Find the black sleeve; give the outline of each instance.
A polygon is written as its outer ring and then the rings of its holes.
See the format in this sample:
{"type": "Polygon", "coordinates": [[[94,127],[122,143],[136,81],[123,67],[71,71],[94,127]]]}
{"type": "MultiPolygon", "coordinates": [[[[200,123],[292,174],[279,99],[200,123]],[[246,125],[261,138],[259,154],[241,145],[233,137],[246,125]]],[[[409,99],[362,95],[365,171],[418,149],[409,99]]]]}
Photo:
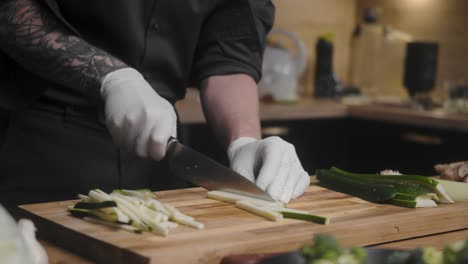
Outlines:
{"type": "Polygon", "coordinates": [[[262,58],[265,45],[266,36],[271,29],[274,21],[275,12],[275,8],[270,0],[226,0],[222,5],[215,9],[205,22],[201,31],[193,66],[191,79],[193,84],[197,86],[206,78],[215,75],[222,75],[243,73],[249,75],[258,82],[261,78],[262,58]]]}

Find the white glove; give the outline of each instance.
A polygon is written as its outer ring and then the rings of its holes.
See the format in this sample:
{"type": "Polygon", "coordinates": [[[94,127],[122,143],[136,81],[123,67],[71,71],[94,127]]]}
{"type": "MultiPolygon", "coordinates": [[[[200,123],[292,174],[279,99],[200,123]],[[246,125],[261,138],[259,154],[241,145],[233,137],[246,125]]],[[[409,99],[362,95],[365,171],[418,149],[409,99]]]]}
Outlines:
{"type": "Polygon", "coordinates": [[[167,143],[170,137],[176,137],[176,123],[177,117],[174,109],[170,103],[156,93],[139,72],[132,68],[125,68],[107,74],[103,79],[101,87],[101,94],[105,102],[105,113],[107,126],[115,142],[120,146],[133,150],[141,157],[151,157],[156,160],[160,160],[165,156],[167,143]]]}
{"type": "Polygon", "coordinates": [[[275,199],[286,203],[302,194],[310,184],[310,176],[303,168],[297,156],[294,146],[278,137],[271,137],[261,140],[257,140],[253,138],[243,137],[232,142],[228,149],[228,155],[230,162],[231,168],[251,181],[256,183],[257,186],[266,191],[275,199]]]}
{"type": "Polygon", "coordinates": [[[0,204],[0,263],[19,264],[25,263],[36,264],[48,264],[48,257],[44,249],[36,239],[35,233],[36,229],[33,223],[27,219],[21,219],[17,224],[15,221],[4,208],[0,204]]]}

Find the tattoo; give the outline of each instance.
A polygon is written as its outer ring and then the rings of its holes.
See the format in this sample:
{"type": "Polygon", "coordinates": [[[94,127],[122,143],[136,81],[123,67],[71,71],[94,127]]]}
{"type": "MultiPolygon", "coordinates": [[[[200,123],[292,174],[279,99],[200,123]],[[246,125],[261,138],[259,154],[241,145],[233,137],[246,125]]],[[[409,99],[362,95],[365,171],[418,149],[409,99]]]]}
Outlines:
{"type": "Polygon", "coordinates": [[[0,5],[0,47],[21,65],[35,73],[41,76],[66,86],[82,90],[99,89],[101,80],[106,74],[114,70],[127,67],[123,62],[103,51],[89,44],[73,34],[46,8],[34,0],[10,0],[0,5]]]}

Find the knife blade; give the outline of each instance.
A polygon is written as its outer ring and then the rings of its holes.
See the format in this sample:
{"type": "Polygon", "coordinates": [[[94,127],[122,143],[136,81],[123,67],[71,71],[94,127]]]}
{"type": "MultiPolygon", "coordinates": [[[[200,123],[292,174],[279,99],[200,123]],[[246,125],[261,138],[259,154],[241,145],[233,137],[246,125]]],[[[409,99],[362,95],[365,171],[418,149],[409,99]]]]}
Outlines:
{"type": "Polygon", "coordinates": [[[193,184],[209,190],[220,190],[244,195],[269,201],[275,201],[272,197],[243,176],[231,169],[182,144],[172,137],[168,143],[166,154],[170,169],[173,174],[193,184]]]}

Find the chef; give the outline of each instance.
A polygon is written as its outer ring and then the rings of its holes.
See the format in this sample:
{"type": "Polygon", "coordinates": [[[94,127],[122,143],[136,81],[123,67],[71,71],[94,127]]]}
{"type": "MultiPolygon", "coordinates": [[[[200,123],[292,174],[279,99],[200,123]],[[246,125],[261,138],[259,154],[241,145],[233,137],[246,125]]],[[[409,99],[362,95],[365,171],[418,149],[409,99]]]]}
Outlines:
{"type": "Polygon", "coordinates": [[[262,55],[266,36],[274,22],[274,6],[269,0],[187,0],[183,1],[161,0],[130,1],[126,0],[77,1],[71,0],[5,0],[0,3],[0,47],[3,54],[3,83],[0,88],[0,107],[9,113],[3,142],[0,155],[0,203],[13,201],[17,203],[66,198],[91,189],[138,188],[149,187],[156,190],[185,187],[184,183],[169,174],[164,160],[168,138],[177,136],[178,121],[174,103],[184,97],[186,86],[198,87],[205,116],[220,143],[226,148],[231,167],[269,193],[275,199],[286,202],[301,195],[310,183],[310,178],[303,168],[292,145],[278,137],[261,138],[258,105],[257,83],[261,76],[262,55]]]}

